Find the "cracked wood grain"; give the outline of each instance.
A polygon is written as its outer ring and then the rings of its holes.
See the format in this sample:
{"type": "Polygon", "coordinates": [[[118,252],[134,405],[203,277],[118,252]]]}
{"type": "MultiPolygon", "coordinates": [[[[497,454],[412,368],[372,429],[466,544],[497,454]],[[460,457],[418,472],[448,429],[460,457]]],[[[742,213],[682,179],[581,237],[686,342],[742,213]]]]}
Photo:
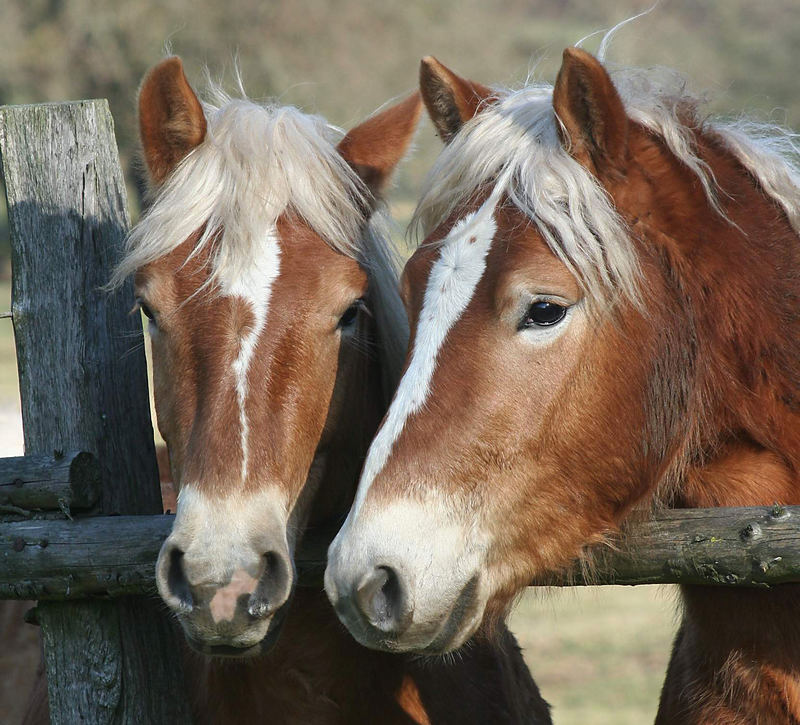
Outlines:
{"type": "MultiPolygon", "coordinates": [[[[107,101],[74,102],[0,108],[0,158],[6,186],[12,244],[12,309],[18,360],[26,453],[50,455],[56,450],[88,450],[100,461],[101,493],[99,509],[104,514],[155,514],[161,511],[158,480],[147,394],[146,372],[140,320],[128,314],[132,301],[131,282],[112,295],[103,289],[119,256],[129,224],[125,190],[107,101]]],[[[45,642],[49,700],[52,723],[176,723],[189,721],[178,648],[172,626],[156,601],[140,596],[105,602],[42,602],[38,614],[45,642]]]]}

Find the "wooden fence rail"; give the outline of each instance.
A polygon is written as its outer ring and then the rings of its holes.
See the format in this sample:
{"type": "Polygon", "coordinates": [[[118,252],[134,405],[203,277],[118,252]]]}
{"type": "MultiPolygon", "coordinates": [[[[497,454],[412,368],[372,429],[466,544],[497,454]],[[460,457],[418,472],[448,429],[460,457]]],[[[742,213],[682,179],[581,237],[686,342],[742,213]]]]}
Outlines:
{"type": "MultiPolygon", "coordinates": [[[[675,510],[664,512],[657,519],[636,525],[613,545],[591,549],[592,566],[587,574],[581,567],[550,578],[544,578],[534,584],[559,586],[597,584],[658,584],[671,583],[765,587],[800,580],[800,507],[675,510]]],[[[54,600],[147,593],[155,594],[154,567],[161,544],[171,529],[174,516],[144,516],[94,517],[73,521],[24,521],[0,526],[0,598],[54,600]]],[[[301,585],[321,586],[329,534],[309,536],[296,556],[301,585]]]]}
{"type": "Polygon", "coordinates": [[[58,511],[67,516],[73,511],[90,509],[98,502],[100,495],[101,474],[99,462],[93,455],[87,452],[60,453],[51,455],[32,455],[20,457],[0,458],[0,522],[3,515],[29,517],[37,511],[58,511]]]}

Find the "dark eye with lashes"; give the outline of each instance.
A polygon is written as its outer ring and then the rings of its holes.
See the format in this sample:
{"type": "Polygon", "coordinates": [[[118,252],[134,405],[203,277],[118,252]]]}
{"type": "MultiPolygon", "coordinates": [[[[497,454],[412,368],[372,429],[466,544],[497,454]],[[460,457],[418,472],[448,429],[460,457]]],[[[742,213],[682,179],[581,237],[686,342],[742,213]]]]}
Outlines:
{"type": "Polygon", "coordinates": [[[136,302],[138,307],[148,320],[155,323],[155,315],[151,308],[147,304],[143,299],[137,297],[136,302]]]}
{"type": "Polygon", "coordinates": [[[360,310],[365,307],[363,298],[361,298],[352,303],[343,314],[340,319],[338,325],[338,329],[345,329],[352,328],[356,321],[360,310]]]}
{"type": "Polygon", "coordinates": [[[520,330],[535,328],[551,327],[557,325],[565,319],[569,307],[547,300],[537,300],[531,304],[526,312],[524,317],[519,326],[520,330]]]}

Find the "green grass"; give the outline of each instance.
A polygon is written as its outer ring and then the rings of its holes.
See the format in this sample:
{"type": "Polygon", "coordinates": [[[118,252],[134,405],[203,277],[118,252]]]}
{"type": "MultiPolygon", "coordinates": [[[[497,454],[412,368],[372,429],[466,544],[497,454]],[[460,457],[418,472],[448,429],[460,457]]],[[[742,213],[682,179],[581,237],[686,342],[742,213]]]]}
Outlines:
{"type": "Polygon", "coordinates": [[[554,725],[640,725],[654,720],[674,630],[673,587],[578,587],[562,591],[549,591],[529,589],[511,617],[510,624],[522,647],[527,662],[545,698],[552,705],[554,725]]]}

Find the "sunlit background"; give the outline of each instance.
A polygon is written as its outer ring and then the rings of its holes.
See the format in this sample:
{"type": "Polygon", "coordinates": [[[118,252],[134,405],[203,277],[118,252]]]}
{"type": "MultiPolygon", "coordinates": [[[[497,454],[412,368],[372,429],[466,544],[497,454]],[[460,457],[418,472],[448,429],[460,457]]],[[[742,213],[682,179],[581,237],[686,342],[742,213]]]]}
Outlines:
{"type": "MultiPolygon", "coordinates": [[[[191,82],[202,88],[204,68],[230,82],[235,58],[251,97],[274,96],[325,116],[346,129],[389,100],[415,88],[419,58],[431,53],[456,71],[487,84],[517,85],[531,75],[553,81],[563,48],[589,35],[583,47],[596,50],[603,30],[650,7],[651,3],[620,0],[492,0],[373,2],[362,0],[269,2],[264,0],[132,0],[126,2],[87,0],[1,0],[0,5],[0,105],[106,97],[111,105],[134,219],[140,206],[136,154],[134,102],[137,86],[146,69],[161,58],[166,44],[183,57],[191,82]]],[[[556,725],[636,725],[653,720],[674,627],[674,592],[667,588],[644,587],[627,589],[608,587],[561,592],[528,592],[511,620],[543,695],[553,706],[556,725]]],[[[667,65],[685,73],[694,89],[708,92],[710,112],[725,115],[747,114],[800,127],[800,84],[797,77],[800,42],[800,8],[796,0],[664,0],[649,14],[620,30],[608,56],[619,65],[667,65]]],[[[22,439],[11,321],[0,319],[0,455],[22,454],[22,439]]],[[[420,183],[439,146],[427,122],[418,133],[416,154],[400,170],[390,200],[401,238],[420,183]]],[[[4,193],[0,197],[0,313],[10,308],[10,265],[4,193]]],[[[15,723],[19,693],[0,686],[0,721],[15,723]]],[[[0,659],[10,655],[0,642],[0,659]]]]}

